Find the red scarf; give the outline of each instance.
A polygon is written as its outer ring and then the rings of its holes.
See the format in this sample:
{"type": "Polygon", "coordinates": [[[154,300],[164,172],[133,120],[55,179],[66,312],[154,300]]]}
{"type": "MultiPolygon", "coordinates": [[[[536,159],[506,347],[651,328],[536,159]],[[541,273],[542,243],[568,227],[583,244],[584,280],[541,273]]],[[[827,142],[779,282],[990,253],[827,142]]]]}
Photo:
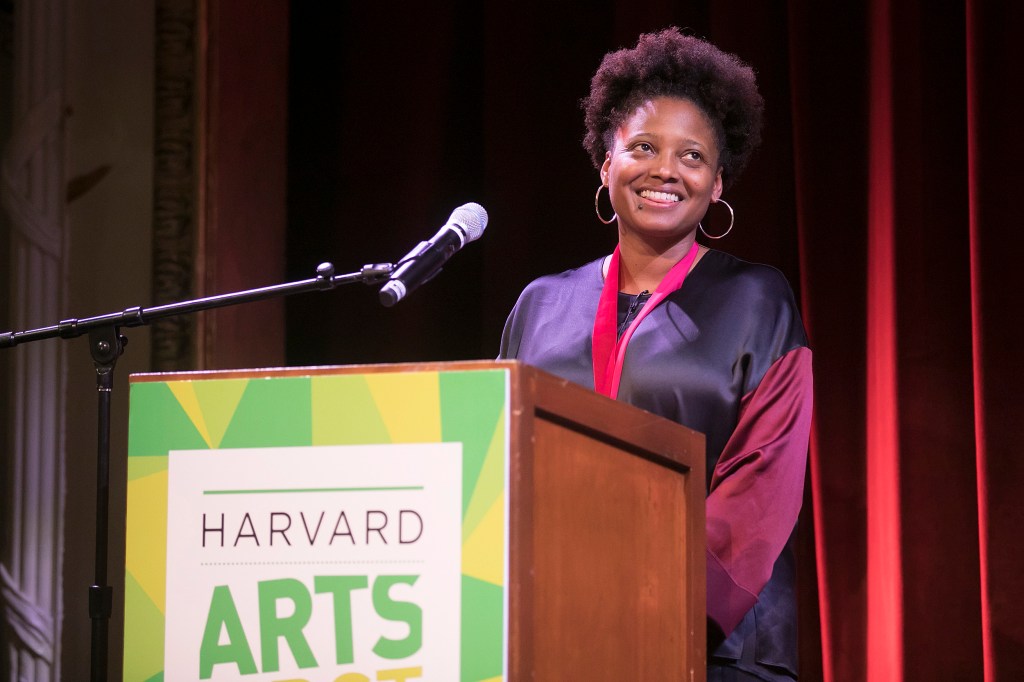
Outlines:
{"type": "Polygon", "coordinates": [[[695,241],[689,251],[665,276],[654,293],[621,337],[617,339],[617,325],[620,257],[618,245],[614,250],[605,279],[595,319],[592,344],[593,366],[595,391],[615,399],[618,391],[627,344],[635,330],[648,313],[664,300],[667,296],[681,287],[700,249],[695,241]]]}

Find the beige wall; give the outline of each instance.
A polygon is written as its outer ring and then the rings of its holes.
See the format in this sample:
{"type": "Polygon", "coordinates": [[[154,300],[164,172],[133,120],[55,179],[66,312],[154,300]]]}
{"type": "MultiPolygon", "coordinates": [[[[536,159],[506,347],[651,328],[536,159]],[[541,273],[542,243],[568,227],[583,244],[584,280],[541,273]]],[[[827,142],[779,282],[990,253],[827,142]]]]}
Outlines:
{"type": "MultiPolygon", "coordinates": [[[[81,179],[107,166],[110,171],[68,205],[70,279],[68,315],[84,317],[150,303],[154,70],[154,0],[69,0],[67,36],[67,102],[70,109],[66,129],[68,176],[72,184],[89,185],[81,179]]],[[[71,340],[68,351],[67,477],[63,649],[63,679],[80,680],[90,661],[90,622],[87,609],[87,593],[94,576],[94,537],[96,406],[95,376],[85,339],[71,340]]],[[[107,583],[114,586],[114,612],[110,626],[110,678],[120,680],[123,619],[123,587],[125,468],[127,437],[128,374],[149,369],[149,335],[144,328],[125,330],[130,342],[116,369],[111,443],[110,546],[107,583]]]]}
{"type": "MultiPolygon", "coordinates": [[[[65,224],[67,228],[67,296],[59,317],[86,317],[154,303],[151,285],[153,234],[155,0],[51,0],[66,16],[59,40],[64,41],[63,93],[65,106],[62,172],[69,190],[65,224]]],[[[209,116],[200,127],[213,160],[206,159],[208,210],[203,212],[208,243],[202,247],[210,275],[198,274],[203,293],[221,293],[282,281],[285,213],[285,118],[287,83],[287,2],[273,2],[256,8],[243,0],[209,3],[199,0],[197,8],[213,25],[210,52],[197,61],[211,70],[207,90],[196,95],[208,99],[209,116]],[[256,261],[246,251],[257,251],[256,261]]],[[[63,548],[63,611],[60,653],[62,680],[87,680],[90,658],[88,591],[94,575],[96,408],[95,374],[85,339],[41,341],[66,350],[65,542],[63,548]]],[[[150,334],[146,328],[123,329],[130,342],[116,369],[110,477],[109,549],[106,582],[114,588],[114,607],[110,627],[109,679],[120,679],[123,617],[124,522],[129,374],[151,369],[150,334]]],[[[251,305],[213,319],[218,344],[206,344],[209,366],[274,365],[283,363],[283,306],[275,302],[263,307],[251,305]],[[253,344],[248,329],[266,330],[263,344],[253,344]]],[[[0,247],[0,280],[7,283],[9,251],[0,247]]],[[[7,331],[4,306],[0,305],[0,331],[7,331]]],[[[14,0],[15,10],[31,6],[32,0],[14,0]]],[[[1,425],[11,420],[0,400],[1,425]]],[[[7,227],[0,221],[0,240],[7,241],[7,227]]],[[[0,145],[11,134],[0,125],[0,145]]],[[[12,458],[0,445],[4,466],[12,458]]]]}

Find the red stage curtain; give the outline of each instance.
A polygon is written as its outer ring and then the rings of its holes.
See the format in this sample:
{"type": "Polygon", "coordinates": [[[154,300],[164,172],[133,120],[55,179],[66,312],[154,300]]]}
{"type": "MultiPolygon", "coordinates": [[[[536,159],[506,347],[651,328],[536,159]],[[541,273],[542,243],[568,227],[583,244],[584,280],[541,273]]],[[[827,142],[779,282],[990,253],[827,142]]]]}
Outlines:
{"type": "Polygon", "coordinates": [[[305,277],[318,260],[331,257],[342,271],[370,260],[398,257],[431,232],[458,202],[478,200],[492,213],[488,234],[407,302],[385,312],[371,296],[338,293],[338,311],[325,314],[324,297],[288,301],[290,364],[494,357],[503,319],[521,288],[535,276],[576,266],[611,250],[615,236],[589,213],[599,178],[580,149],[582,115],[577,105],[604,51],[635,42],[638,33],[674,24],[706,37],[754,64],[767,102],[765,143],[728,198],[737,211],[736,230],[716,247],[781,268],[798,292],[815,355],[816,403],[808,496],[801,528],[801,680],[1024,680],[1024,626],[1014,613],[1024,601],[1024,508],[1015,497],[1024,476],[1024,405],[1014,385],[1024,374],[1024,353],[1015,345],[1022,315],[1016,262],[1022,255],[1017,200],[1024,146],[1017,100],[1024,91],[1024,5],[1000,0],[872,0],[866,3],[824,3],[813,0],[650,2],[642,10],[623,0],[583,8],[567,0],[497,3],[454,0],[421,7],[293,3],[289,183],[291,273],[305,277]]]}
{"type": "Polygon", "coordinates": [[[825,680],[1020,679],[1024,672],[1024,628],[1013,612],[1023,601],[1024,554],[1020,551],[1021,506],[1014,498],[1020,480],[1021,400],[1011,383],[1024,374],[1014,337],[1022,313],[1013,271],[1021,243],[1013,198],[1022,138],[1006,96],[1023,91],[1020,5],[980,1],[968,4],[875,0],[849,23],[850,31],[822,34],[823,10],[795,2],[790,4],[795,162],[804,310],[816,352],[817,408],[811,471],[821,627],[822,674],[825,680]],[[864,95],[860,106],[844,98],[851,89],[864,95]]]}
{"type": "Polygon", "coordinates": [[[1019,94],[1024,92],[1024,46],[1020,37],[1024,24],[1024,7],[1019,3],[974,0],[967,7],[967,98],[970,238],[974,421],[978,480],[982,627],[986,680],[1024,678],[1024,624],[1018,613],[1024,598],[1024,552],[1021,541],[1024,513],[1019,494],[1024,471],[1020,455],[1024,441],[1021,419],[1024,403],[1015,385],[1024,374],[1024,357],[1018,344],[1024,307],[1021,303],[1019,260],[1024,250],[1017,196],[1022,175],[1019,165],[1024,155],[1024,135],[1020,132],[1019,94]]]}

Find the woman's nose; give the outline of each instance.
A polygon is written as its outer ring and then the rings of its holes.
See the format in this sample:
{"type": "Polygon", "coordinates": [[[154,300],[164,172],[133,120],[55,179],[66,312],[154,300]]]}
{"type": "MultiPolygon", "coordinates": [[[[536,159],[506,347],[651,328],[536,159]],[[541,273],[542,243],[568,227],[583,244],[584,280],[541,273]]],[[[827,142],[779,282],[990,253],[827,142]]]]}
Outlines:
{"type": "Polygon", "coordinates": [[[663,181],[674,181],[678,179],[678,172],[675,166],[674,160],[671,155],[659,154],[652,160],[651,175],[663,181]]]}

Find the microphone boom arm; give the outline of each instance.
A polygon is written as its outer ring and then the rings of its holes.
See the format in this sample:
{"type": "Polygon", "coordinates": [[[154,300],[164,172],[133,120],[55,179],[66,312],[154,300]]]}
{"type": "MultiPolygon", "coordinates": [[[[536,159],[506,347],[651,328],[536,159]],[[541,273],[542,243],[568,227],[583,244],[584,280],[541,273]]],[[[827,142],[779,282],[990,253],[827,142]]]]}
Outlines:
{"type": "Polygon", "coordinates": [[[386,281],[395,268],[393,263],[366,264],[357,272],[335,275],[333,263],[325,262],[318,266],[314,278],[144,308],[132,307],[121,311],[81,319],[71,318],[60,321],[55,325],[35,329],[0,333],[0,348],[12,347],[24,343],[56,337],[68,339],[84,335],[95,329],[106,327],[136,327],[148,324],[155,320],[176,315],[195,313],[203,310],[263,300],[312,291],[327,291],[341,285],[360,282],[371,286],[386,281]]]}

